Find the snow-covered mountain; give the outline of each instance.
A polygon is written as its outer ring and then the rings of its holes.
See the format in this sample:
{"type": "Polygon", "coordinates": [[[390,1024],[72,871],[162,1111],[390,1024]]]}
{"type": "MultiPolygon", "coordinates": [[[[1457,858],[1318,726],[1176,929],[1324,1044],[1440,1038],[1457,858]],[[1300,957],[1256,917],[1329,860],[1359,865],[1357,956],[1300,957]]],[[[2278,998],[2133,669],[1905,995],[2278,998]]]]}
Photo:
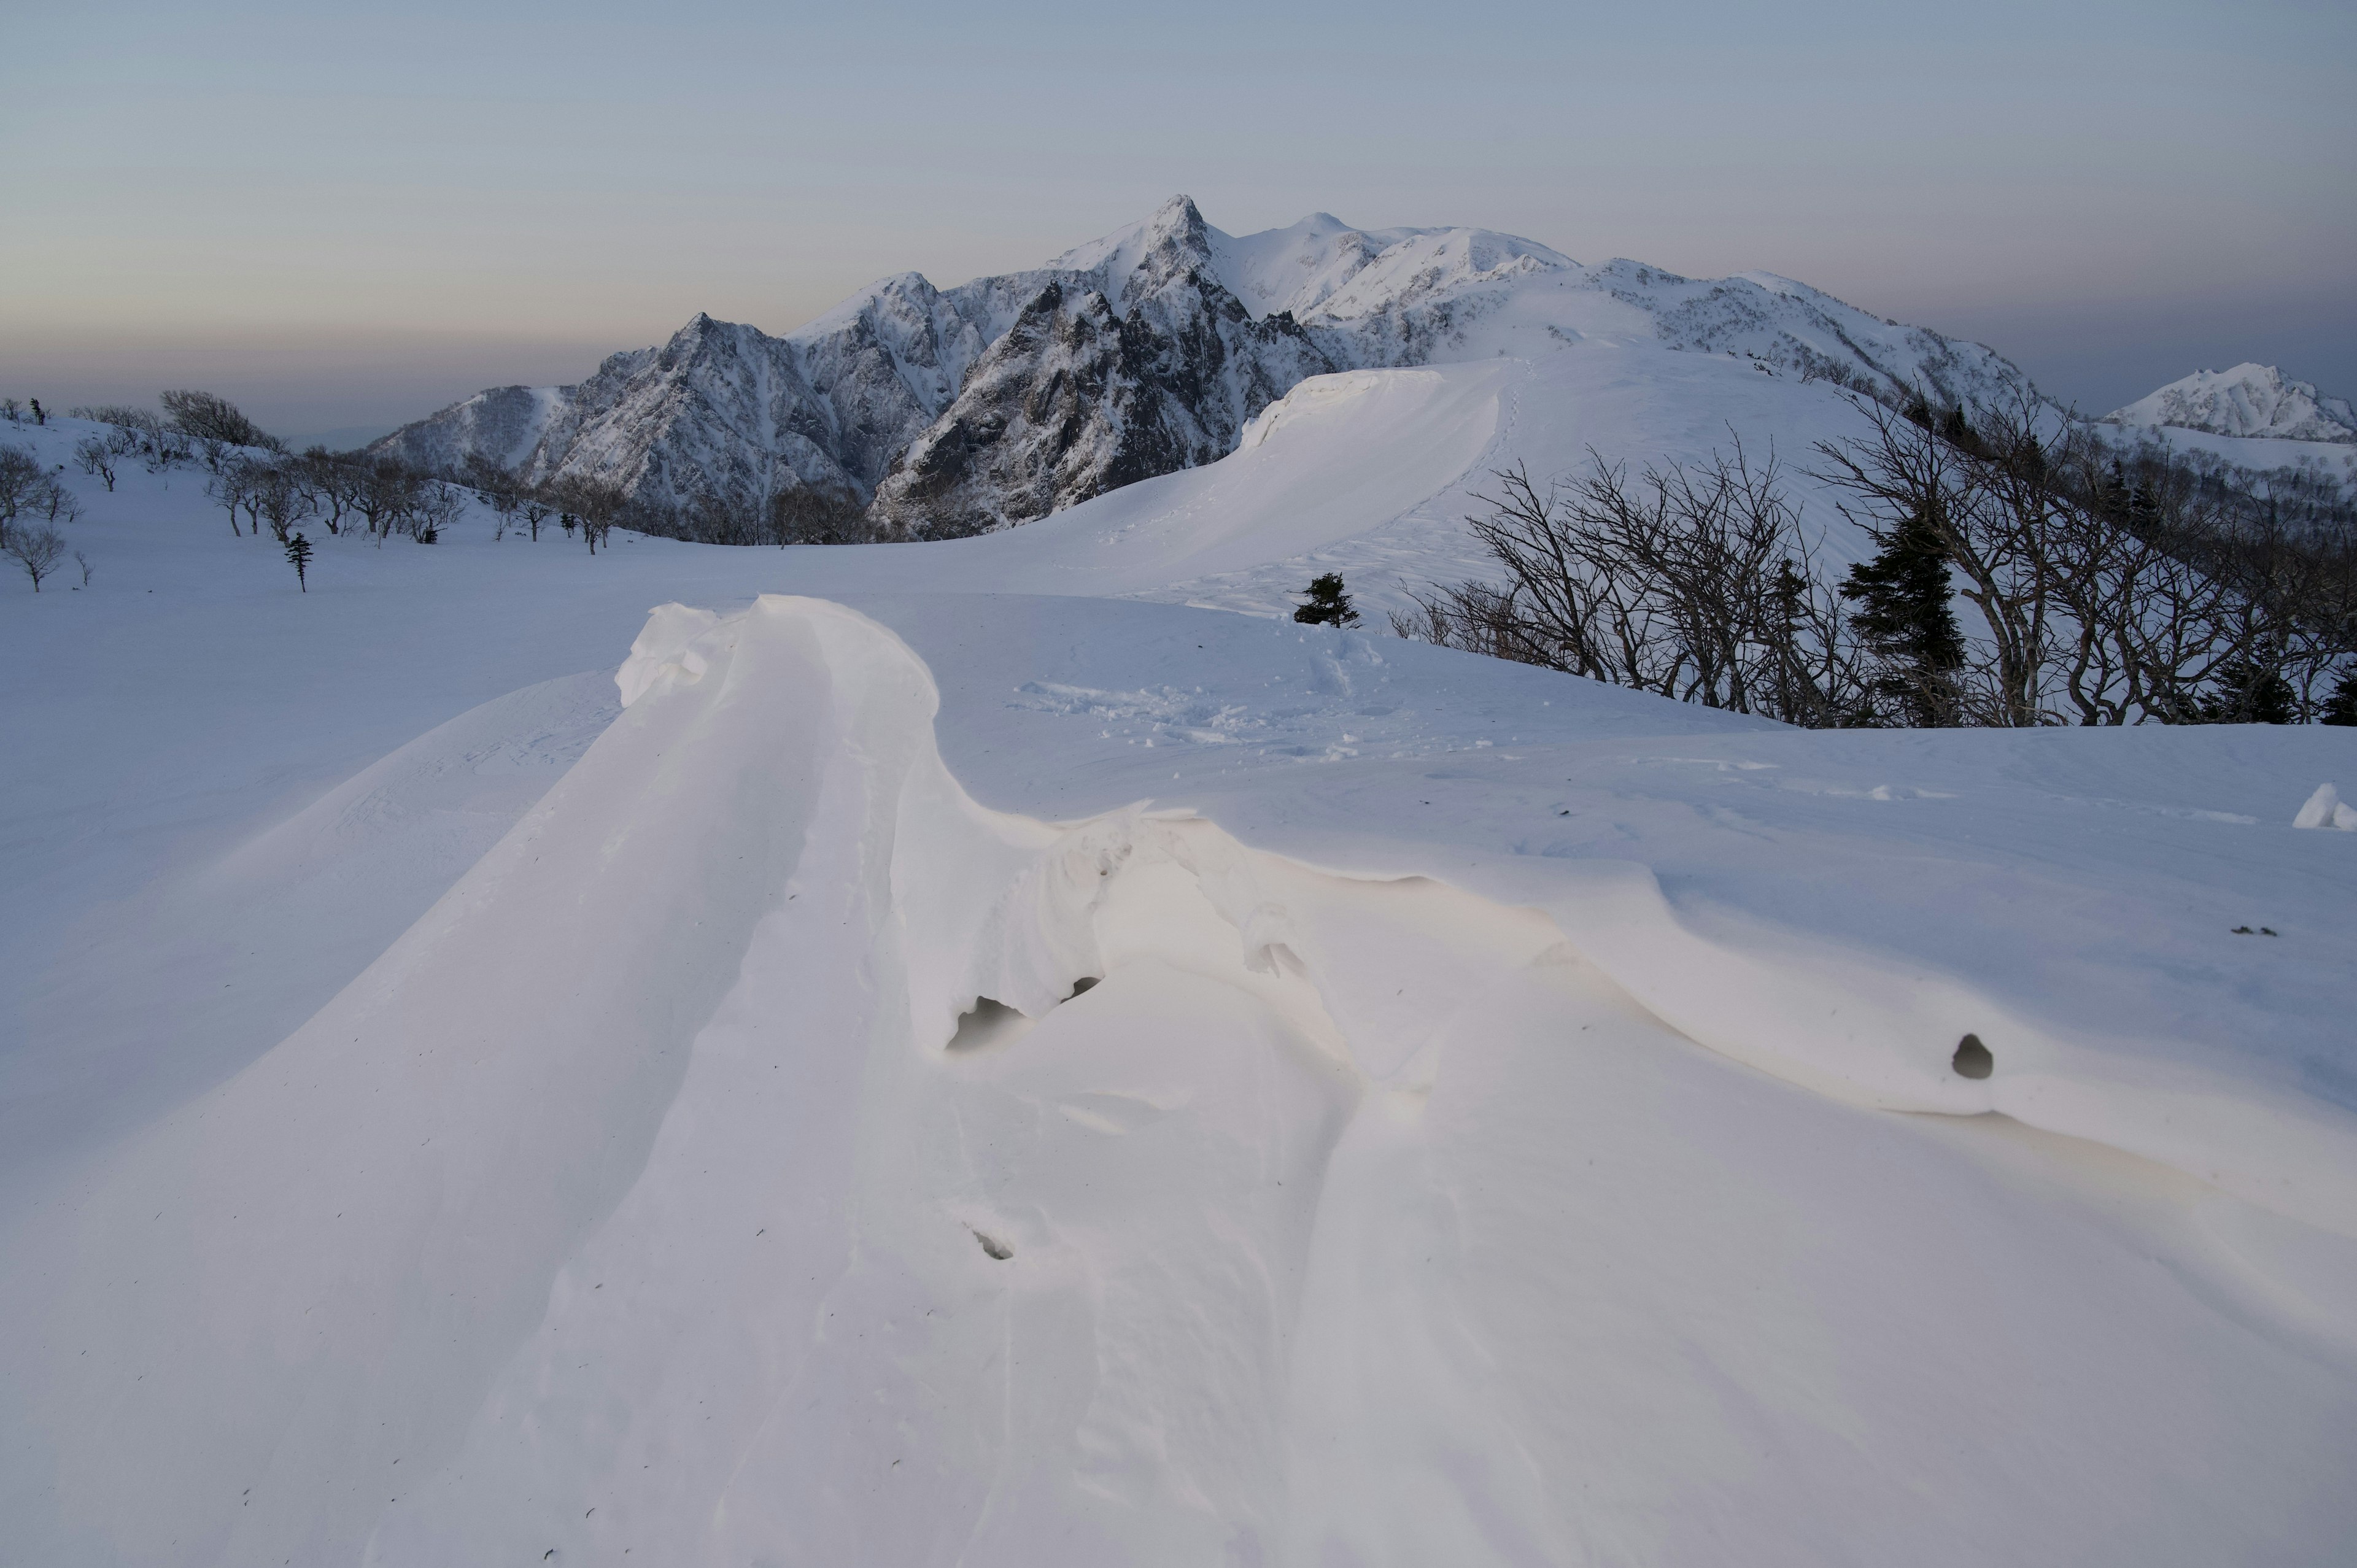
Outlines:
{"type": "MultiPolygon", "coordinates": [[[[1652,325],[1770,286],[1630,281],[1635,305],[1537,255],[1452,242],[1413,252],[1459,360],[1315,375],[1265,408],[1220,461],[1125,486],[1023,527],[927,545],[720,551],[621,530],[601,552],[468,508],[430,547],[319,532],[306,586],[266,533],[235,533],[188,471],[84,471],[85,421],[0,428],[79,503],[59,525],[93,569],[0,599],[0,1509],[11,1561],[93,1568],[478,1563],[1448,1565],[1754,1563],[2316,1564],[2348,1556],[2357,1427],[2357,950],[2345,938],[2356,839],[2319,814],[2357,775],[2357,729],[2304,725],[1811,731],[1380,635],[1402,592],[1480,569],[1465,518],[1499,467],[1578,454],[1697,463],[1729,438],[1791,455],[1867,428],[1835,387],[1743,355],[1673,349],[1652,325]],[[1345,572],[1368,623],[1333,629],[1286,618],[1305,582],[1345,572]],[[1450,293],[1451,264],[1508,280],[1450,293]]],[[[1314,345],[1354,285],[1309,240],[1098,301],[1118,324],[1229,296],[1253,325],[1306,289],[1294,326],[1314,345]]],[[[755,407],[780,364],[852,407],[859,376],[760,349],[726,407],[755,407]]],[[[1836,564],[1863,542],[1794,464],[1787,481],[1836,564]]],[[[970,318],[891,319],[886,329],[953,357],[970,318]]],[[[1027,301],[939,395],[961,403],[1027,301]]],[[[712,323],[689,357],[713,367],[745,345],[712,323]]],[[[1219,307],[1222,348],[1268,349],[1219,307]]]]}
{"type": "Polygon", "coordinates": [[[916,437],[876,495],[875,510],[899,532],[914,537],[962,536],[1037,518],[1128,483],[1213,461],[1232,450],[1245,422],[1299,381],[1338,367],[1288,313],[1255,317],[1219,274],[1216,239],[1191,202],[1178,198],[1143,225],[1056,260],[1013,324],[991,343],[941,419],[916,437]]]}
{"type": "Polygon", "coordinates": [[[577,387],[491,389],[391,435],[376,449],[436,466],[479,453],[536,479],[589,478],[657,506],[762,514],[778,496],[813,488],[873,500],[876,517],[906,537],[957,536],[1027,521],[1125,484],[1201,464],[1232,450],[1247,420],[1307,377],[1335,371],[1541,355],[1587,338],[1647,339],[1889,396],[1920,390],[1939,402],[1980,403],[2026,388],[2021,372],[1989,349],[1890,322],[1773,274],[1696,281],[1626,260],[1588,266],[1531,241],[1470,228],[1357,230],[1322,212],[1286,228],[1238,237],[1212,228],[1182,195],[1145,219],[1028,272],[983,278],[943,292],[915,273],[885,279],[785,338],[699,316],[663,346],[614,356],[577,387]]]}
{"type": "Polygon", "coordinates": [[[2224,371],[2200,371],[2106,415],[2094,428],[2114,430],[2130,445],[2157,446],[2203,467],[2220,466],[2275,481],[2287,478],[2344,487],[2357,485],[2357,413],[2346,400],[2323,394],[2313,385],[2287,378],[2276,367],[2245,363],[2224,371]]]}
{"type": "Polygon", "coordinates": [[[2274,366],[2235,366],[2230,371],[2198,371],[2104,416],[2109,423],[2149,429],[2165,426],[2208,432],[2215,436],[2258,436],[2275,441],[2338,441],[2357,445],[2357,408],[2284,374],[2274,366]]]}
{"type": "Polygon", "coordinates": [[[2246,362],[2223,371],[2198,371],[2104,416],[2109,423],[2141,428],[2172,427],[2233,437],[2357,444],[2357,413],[2347,400],[2322,394],[2313,384],[2287,378],[2276,367],[2246,362]]]}

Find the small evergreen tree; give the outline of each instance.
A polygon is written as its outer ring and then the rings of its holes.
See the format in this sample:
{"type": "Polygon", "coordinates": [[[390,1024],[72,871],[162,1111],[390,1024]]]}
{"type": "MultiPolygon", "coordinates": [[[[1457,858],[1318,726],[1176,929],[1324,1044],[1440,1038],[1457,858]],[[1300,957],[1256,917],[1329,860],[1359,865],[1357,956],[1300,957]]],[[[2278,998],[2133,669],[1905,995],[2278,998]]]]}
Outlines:
{"type": "Polygon", "coordinates": [[[1861,639],[1886,667],[1873,683],[1874,693],[1888,700],[1907,727],[1935,727],[1957,722],[1954,674],[1963,666],[1965,645],[1952,606],[1945,549],[1931,519],[1919,511],[1879,540],[1880,548],[1873,560],[1853,566],[1839,592],[1862,607],[1852,622],[1861,639]]]}
{"type": "Polygon", "coordinates": [[[1307,602],[1296,609],[1293,619],[1299,624],[1347,626],[1357,624],[1360,618],[1344,589],[1344,579],[1338,574],[1329,573],[1313,579],[1307,591],[1307,602]]]}
{"type": "Polygon", "coordinates": [[[286,540],[285,547],[286,558],[297,572],[299,590],[307,594],[307,564],[315,548],[301,532],[296,532],[286,540]]]}
{"type": "Polygon", "coordinates": [[[2342,671],[2321,713],[2319,722],[2331,725],[2357,726],[2357,666],[2342,671]]]}
{"type": "Polygon", "coordinates": [[[2245,658],[2232,660],[2217,671],[2215,690],[2202,697],[2197,710],[2198,722],[2218,724],[2234,723],[2284,725],[2297,722],[2295,692],[2275,664],[2262,658],[2245,658]]]}

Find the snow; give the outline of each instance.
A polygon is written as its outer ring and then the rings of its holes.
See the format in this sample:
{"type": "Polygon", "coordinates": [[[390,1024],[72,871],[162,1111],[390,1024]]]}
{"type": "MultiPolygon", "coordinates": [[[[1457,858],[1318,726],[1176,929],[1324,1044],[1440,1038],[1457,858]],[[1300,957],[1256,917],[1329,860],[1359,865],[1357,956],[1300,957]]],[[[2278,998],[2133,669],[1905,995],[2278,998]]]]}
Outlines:
{"type": "Polygon", "coordinates": [[[2357,442],[2357,414],[2346,400],[2321,394],[2314,385],[2288,379],[2276,367],[2244,362],[2223,371],[2199,371],[2105,416],[2110,422],[2135,426],[2174,426],[2223,436],[2346,444],[2357,442]]]}
{"type": "Polygon", "coordinates": [[[2254,473],[2299,469],[2342,486],[2357,485],[2357,413],[2345,399],[2322,394],[2314,385],[2287,378],[2276,367],[2246,362],[2223,371],[2199,371],[2105,416],[2104,423],[2196,457],[2216,459],[2254,473]]]}
{"type": "MultiPolygon", "coordinates": [[[[324,539],[303,595],[270,542],[232,538],[188,472],[73,485],[94,580],[5,596],[0,1017],[0,1499],[16,1551],[41,1563],[855,1562],[2319,1562],[2357,1531],[2357,1113],[2348,837],[2298,829],[2357,755],[2343,728],[1808,733],[1281,615],[1315,572],[1340,568],[1368,607],[1480,564],[1458,521],[1499,464],[1702,456],[1733,430],[1792,459],[1857,418],[1831,386],[1603,327],[1551,351],[1310,379],[1263,413],[1227,460],[1118,490],[1017,531],[942,544],[735,552],[621,535],[602,553],[459,523],[435,547],[324,539]],[[1985,1080],[1949,1065],[1967,1031],[1995,1057],[1985,1080]]],[[[79,425],[0,431],[63,463],[79,425]]],[[[1801,486],[1835,557],[1853,543],[1801,486]]]]}
{"type": "Polygon", "coordinates": [[[2333,784],[2327,782],[2319,786],[2303,805],[2294,819],[2293,827],[2304,829],[2332,828],[2346,831],[2357,831],[2357,810],[2341,801],[2333,784]]]}
{"type": "Polygon", "coordinates": [[[875,519],[900,533],[931,538],[1028,521],[1102,492],[1109,477],[1168,473],[1227,454],[1246,422],[1300,381],[1328,371],[1546,358],[1580,343],[1650,341],[1787,381],[1963,405],[2008,404],[2032,391],[2019,370],[1989,349],[1876,317],[1796,281],[1764,273],[1696,281],[1624,259],[1587,267],[1536,242],[1474,228],[1355,230],[1321,212],[1286,228],[1237,237],[1213,228],[1183,194],[1140,220],[1029,271],[975,279],[943,292],[913,272],[882,279],[783,338],[699,315],[662,347],[614,355],[577,387],[493,389],[398,430],[376,448],[441,467],[478,452],[537,478],[586,476],[661,506],[695,505],[760,518],[779,493],[805,486],[876,499],[875,519]]]}

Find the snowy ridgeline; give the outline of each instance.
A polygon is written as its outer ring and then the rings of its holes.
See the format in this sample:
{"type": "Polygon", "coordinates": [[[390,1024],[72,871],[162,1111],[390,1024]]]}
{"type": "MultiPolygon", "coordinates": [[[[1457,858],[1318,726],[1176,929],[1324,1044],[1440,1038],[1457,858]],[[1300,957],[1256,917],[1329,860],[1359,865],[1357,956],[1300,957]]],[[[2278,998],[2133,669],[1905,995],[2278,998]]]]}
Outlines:
{"type": "Polygon", "coordinates": [[[2156,443],[2188,459],[2259,474],[2293,472],[2357,491],[2357,413],[2347,400],[2321,393],[2314,385],[2287,378],[2276,367],[2246,363],[2223,371],[2200,371],[2109,414],[2102,421],[2141,441],[2156,443]]]}
{"type": "MultiPolygon", "coordinates": [[[[2347,924],[2357,844],[2324,780],[2357,789],[2357,731],[2313,726],[1810,733],[1384,637],[1271,618],[1312,575],[1342,570],[1369,605],[1469,564],[1457,518],[1500,463],[1577,448],[1693,456],[1734,427],[1790,451],[1855,427],[1835,390],[1646,341],[1589,341],[1550,358],[1353,371],[1296,388],[1221,462],[1129,486],[1018,530],[931,545],[729,552],[619,534],[602,554],[461,517],[432,545],[326,540],[302,594],[272,540],[233,537],[188,470],[61,473],[93,580],[4,601],[0,773],[0,1508],[14,1553],[46,1563],[2319,1563],[2357,1534],[2345,1456],[2357,1447],[2357,950],[2347,924]]],[[[58,467],[80,426],[15,434],[58,467]]]]}
{"type": "Polygon", "coordinates": [[[2173,427],[2222,436],[2357,446],[2357,413],[2346,400],[2321,394],[2314,385],[2287,379],[2275,367],[2245,363],[2222,372],[2201,370],[2106,416],[2112,423],[2138,427],[2173,427]]]}
{"type": "Polygon", "coordinates": [[[1350,369],[1534,357],[1585,339],[1640,339],[1896,399],[1919,390],[1945,403],[1975,403],[2026,392],[2019,371],[1990,349],[1875,317],[1795,282],[1762,273],[1701,282],[1624,260],[1587,267],[1533,242],[1473,229],[1354,230],[1322,213],[1287,228],[1238,238],[1219,231],[1181,196],[1143,220],[1035,269],[941,290],[915,273],[885,279],[782,338],[700,315],[663,346],[614,356],[577,387],[490,389],[388,436],[377,447],[432,467],[479,455],[535,480],[587,479],[684,517],[763,519],[780,497],[814,489],[870,501],[877,523],[901,535],[948,538],[1029,521],[1132,481],[1209,462],[1232,450],[1244,424],[1304,378],[1350,369]]]}
{"type": "MultiPolygon", "coordinates": [[[[1587,266],[1526,239],[1465,228],[1356,230],[1322,212],[1285,229],[1231,237],[1179,196],[1145,220],[1034,269],[939,289],[916,273],[886,278],[785,337],[699,315],[663,346],[615,355],[578,386],[492,388],[395,432],[374,448],[433,469],[487,460],[534,481],[603,486],[697,538],[758,537],[778,510],[818,498],[867,508],[869,524],[888,537],[952,538],[1035,520],[1124,485],[1211,462],[1232,450],[1247,423],[1304,379],[1348,370],[1542,358],[1577,344],[1644,342],[1685,354],[1725,357],[1794,392],[1812,381],[1897,403],[1920,396],[1942,406],[2011,406],[2037,395],[2018,369],[1987,348],[1872,316],[1802,284],[1765,273],[1697,281],[1624,259],[1587,266]]],[[[2244,470],[2304,468],[2342,484],[2357,482],[2357,435],[2347,403],[2262,366],[2192,376],[2106,418],[2149,439],[2244,470]]]]}

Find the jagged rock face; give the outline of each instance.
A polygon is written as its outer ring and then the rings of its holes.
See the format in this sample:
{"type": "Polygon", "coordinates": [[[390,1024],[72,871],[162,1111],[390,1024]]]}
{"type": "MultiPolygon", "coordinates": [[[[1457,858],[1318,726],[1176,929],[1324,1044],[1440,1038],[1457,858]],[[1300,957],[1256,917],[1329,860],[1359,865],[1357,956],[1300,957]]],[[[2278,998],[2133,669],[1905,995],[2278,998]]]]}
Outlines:
{"type": "Polygon", "coordinates": [[[1215,460],[1232,451],[1245,422],[1300,381],[1338,367],[1286,314],[1257,321],[1208,268],[1200,220],[1188,206],[1194,231],[1163,234],[1123,282],[1124,313],[1101,290],[1051,280],[1027,304],[1015,324],[993,344],[946,414],[915,441],[877,494],[870,516],[896,535],[920,539],[963,536],[1028,521],[1128,483],[1215,460]]]}
{"type": "Polygon", "coordinates": [[[615,487],[650,507],[763,516],[780,495],[814,489],[870,502],[870,519],[900,538],[943,538],[1021,523],[1116,487],[1224,456],[1252,416],[1305,378],[1328,371],[1547,352],[1592,332],[1654,337],[1670,348],[1743,358],[1765,372],[1829,380],[1882,398],[1923,394],[1942,403],[1978,405],[2033,393],[2017,368],[1985,348],[1885,321],[1797,283],[1764,274],[1699,282],[1622,260],[1590,268],[1526,240],[1469,229],[1358,231],[1319,213],[1287,229],[1235,238],[1211,228],[1189,199],[1177,197],[1147,219],[1029,272],[985,278],[942,292],[914,273],[884,280],[784,338],[700,316],[663,347],[615,356],[576,387],[492,389],[388,436],[376,448],[439,467],[478,452],[535,480],[578,477],[615,487]]]}
{"type": "Polygon", "coordinates": [[[637,500],[665,509],[716,507],[759,515],[782,493],[810,489],[866,499],[911,438],[942,413],[987,339],[995,300],[987,289],[942,294],[915,274],[883,281],[812,327],[785,338],[700,315],[661,348],[614,355],[579,385],[551,389],[497,388],[385,437],[375,448],[426,466],[447,467],[477,451],[533,482],[578,478],[618,489],[637,500]]]}

